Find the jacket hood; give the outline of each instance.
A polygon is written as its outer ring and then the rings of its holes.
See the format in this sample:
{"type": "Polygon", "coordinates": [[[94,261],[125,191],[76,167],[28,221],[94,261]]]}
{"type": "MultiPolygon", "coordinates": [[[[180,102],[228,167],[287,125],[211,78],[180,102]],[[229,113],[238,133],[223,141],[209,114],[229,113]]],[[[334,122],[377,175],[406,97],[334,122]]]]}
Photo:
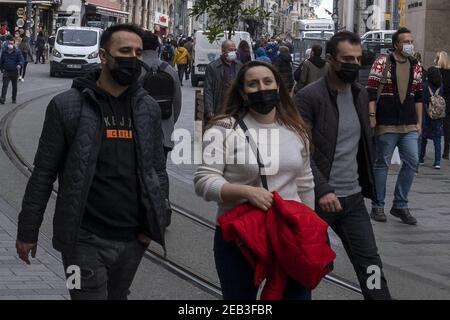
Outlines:
{"type": "MultiPolygon", "coordinates": [[[[92,72],[83,77],[81,77],[74,79],[72,86],[72,88],[74,88],[81,92],[86,89],[89,89],[98,94],[102,96],[107,96],[107,92],[97,86],[97,83],[96,83],[100,76],[101,70],[97,70],[97,71],[92,72]]],[[[137,85],[130,86],[126,92],[128,92],[128,94],[132,93],[136,93],[140,87],[140,86],[136,84],[137,85]]]]}
{"type": "Polygon", "coordinates": [[[258,57],[267,56],[266,53],[265,49],[260,47],[260,49],[259,47],[256,51],[256,56],[258,57]]]}
{"type": "Polygon", "coordinates": [[[320,57],[311,57],[309,60],[310,62],[318,68],[321,69],[326,65],[326,61],[320,57]]]}
{"type": "Polygon", "coordinates": [[[98,70],[91,73],[90,73],[83,77],[79,77],[74,79],[72,86],[72,88],[78,89],[81,93],[84,89],[90,89],[96,92],[100,92],[101,89],[97,86],[96,81],[99,79],[101,71],[99,70],[98,70]]]}

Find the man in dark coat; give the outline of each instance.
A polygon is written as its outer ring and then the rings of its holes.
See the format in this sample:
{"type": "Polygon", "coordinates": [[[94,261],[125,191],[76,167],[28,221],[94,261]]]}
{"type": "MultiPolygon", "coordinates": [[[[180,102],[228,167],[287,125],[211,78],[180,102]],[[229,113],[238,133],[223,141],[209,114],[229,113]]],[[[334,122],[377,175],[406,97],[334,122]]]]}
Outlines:
{"type": "Polygon", "coordinates": [[[369,127],[369,102],[367,90],[356,82],[362,54],[361,41],[357,34],[345,31],[337,33],[327,44],[327,62],[331,65],[328,75],[301,90],[296,96],[295,101],[302,116],[311,129],[314,149],[311,163],[315,185],[316,211],[321,218],[327,222],[340,238],[356,272],[364,298],[386,300],[391,298],[382,269],[382,263],[378,251],[370,219],[363,198],[374,199],[374,181],[372,167],[371,137],[369,127]],[[372,281],[374,271],[377,279],[372,281]]]}
{"type": "Polygon", "coordinates": [[[242,66],[242,63],[237,59],[236,46],[234,42],[230,40],[227,40],[222,43],[222,55],[216,60],[207,65],[205,74],[204,95],[204,110],[207,120],[211,119],[218,112],[220,108],[226,93],[227,92],[242,66]]]}
{"type": "Polygon", "coordinates": [[[17,93],[18,89],[17,82],[18,84],[19,71],[24,64],[24,59],[20,49],[15,47],[15,41],[12,36],[8,36],[7,42],[7,46],[2,53],[0,60],[0,70],[3,74],[3,83],[1,95],[0,100],[0,105],[5,103],[9,82],[11,82],[12,86],[12,103],[16,103],[17,93]]]}
{"type": "Polygon", "coordinates": [[[54,216],[53,247],[62,253],[62,259],[68,278],[78,268],[81,284],[70,289],[71,299],[126,299],[135,274],[146,249],[151,239],[164,246],[165,205],[168,192],[168,180],[165,163],[161,125],[161,111],[158,105],[138,83],[143,55],[143,46],[140,29],[132,25],[116,25],[103,32],[99,53],[102,65],[101,71],[91,74],[86,78],[76,79],[71,89],[53,98],[48,106],[42,133],[34,164],[34,171],[28,183],[19,217],[17,240],[17,251],[21,259],[29,264],[29,254],[35,257],[40,227],[54,181],[58,177],[58,195],[54,216]]]}
{"type": "Polygon", "coordinates": [[[281,74],[283,80],[289,92],[291,92],[292,89],[294,85],[294,82],[292,66],[292,58],[289,51],[289,48],[285,46],[281,46],[279,49],[280,53],[277,58],[276,57],[273,63],[273,64],[278,70],[281,74]]]}

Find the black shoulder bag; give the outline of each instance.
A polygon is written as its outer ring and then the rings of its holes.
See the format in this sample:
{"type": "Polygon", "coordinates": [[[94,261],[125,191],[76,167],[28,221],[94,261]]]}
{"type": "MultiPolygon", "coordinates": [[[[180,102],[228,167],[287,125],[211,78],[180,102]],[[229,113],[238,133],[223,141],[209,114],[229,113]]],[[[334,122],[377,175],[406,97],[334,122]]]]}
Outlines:
{"type": "Polygon", "coordinates": [[[245,123],[242,119],[241,119],[237,121],[237,122],[244,132],[247,140],[249,144],[256,156],[258,164],[259,172],[263,187],[267,190],[270,191],[268,187],[267,178],[267,176],[262,174],[262,169],[264,168],[264,164],[262,164],[258,147],[251,137],[248,131],[248,128],[245,123]]]}

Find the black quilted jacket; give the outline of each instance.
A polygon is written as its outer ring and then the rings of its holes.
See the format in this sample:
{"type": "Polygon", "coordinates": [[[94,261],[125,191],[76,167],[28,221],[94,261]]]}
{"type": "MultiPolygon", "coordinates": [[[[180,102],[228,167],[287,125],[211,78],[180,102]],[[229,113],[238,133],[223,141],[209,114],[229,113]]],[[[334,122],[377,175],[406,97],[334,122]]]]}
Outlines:
{"type": "MultiPolygon", "coordinates": [[[[316,201],[317,203],[324,195],[335,192],[328,183],[334,159],[338,133],[339,114],[337,104],[337,91],[331,89],[329,82],[328,77],[324,77],[299,91],[295,98],[296,105],[306,123],[311,127],[313,151],[311,162],[311,166],[314,176],[316,201]]],[[[368,101],[368,94],[365,88],[355,82],[351,88],[355,106],[360,123],[354,125],[360,125],[361,129],[361,136],[357,155],[359,183],[362,188],[362,193],[365,198],[373,199],[375,195],[375,189],[373,173],[372,136],[370,130],[368,101]]]]}
{"type": "MultiPolygon", "coordinates": [[[[52,190],[53,184],[58,177],[59,188],[53,223],[54,228],[53,245],[56,250],[66,253],[71,251],[77,239],[91,183],[93,178],[102,139],[101,135],[103,122],[101,112],[93,90],[98,73],[92,75],[87,79],[76,79],[71,89],[53,98],[47,108],[44,125],[34,163],[34,170],[26,188],[18,223],[18,240],[28,243],[36,243],[46,206],[52,190]]],[[[165,199],[168,194],[168,178],[165,166],[162,138],[160,109],[157,103],[141,88],[137,87],[132,95],[132,113],[135,130],[135,138],[141,196],[147,219],[144,230],[151,239],[164,246],[164,230],[163,223],[165,212],[165,199]]]]}

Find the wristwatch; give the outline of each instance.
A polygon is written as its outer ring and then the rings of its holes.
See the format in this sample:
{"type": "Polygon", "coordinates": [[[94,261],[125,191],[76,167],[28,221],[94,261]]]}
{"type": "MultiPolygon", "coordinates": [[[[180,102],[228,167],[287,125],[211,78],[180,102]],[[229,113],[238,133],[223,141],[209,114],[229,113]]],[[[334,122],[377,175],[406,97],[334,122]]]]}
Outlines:
{"type": "Polygon", "coordinates": [[[369,113],[369,116],[372,117],[376,117],[376,113],[369,113]]]}

